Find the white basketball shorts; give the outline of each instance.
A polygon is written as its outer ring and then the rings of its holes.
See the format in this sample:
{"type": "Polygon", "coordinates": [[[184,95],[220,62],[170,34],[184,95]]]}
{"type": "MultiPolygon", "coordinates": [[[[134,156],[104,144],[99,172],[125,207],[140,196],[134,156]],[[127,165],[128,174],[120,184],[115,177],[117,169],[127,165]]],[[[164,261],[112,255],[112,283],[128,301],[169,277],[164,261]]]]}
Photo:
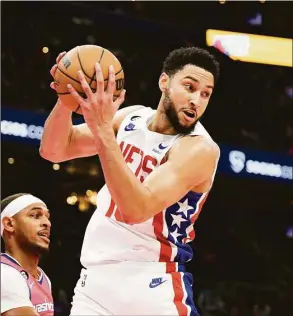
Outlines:
{"type": "Polygon", "coordinates": [[[80,277],[75,288],[71,312],[70,316],[95,315],[140,315],[157,316],[162,315],[199,316],[193,301],[192,282],[192,275],[184,271],[184,267],[176,263],[136,262],[119,262],[115,263],[103,264],[87,269],[82,269],[80,277]]]}

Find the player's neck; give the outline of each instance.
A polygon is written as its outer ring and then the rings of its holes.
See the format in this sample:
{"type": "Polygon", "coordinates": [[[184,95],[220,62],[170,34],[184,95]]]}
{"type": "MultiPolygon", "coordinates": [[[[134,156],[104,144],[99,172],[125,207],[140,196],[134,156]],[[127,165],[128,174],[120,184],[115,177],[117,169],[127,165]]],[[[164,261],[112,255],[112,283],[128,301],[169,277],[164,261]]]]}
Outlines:
{"type": "Polygon", "coordinates": [[[37,269],[40,257],[39,255],[26,252],[22,249],[14,248],[9,248],[11,249],[6,249],[6,253],[12,257],[29,273],[36,278],[38,278],[38,269],[37,269]]]}
{"type": "Polygon", "coordinates": [[[159,104],[156,113],[153,118],[151,122],[148,127],[150,131],[162,134],[169,135],[174,135],[178,134],[178,133],[171,124],[166,115],[161,104],[159,104]]]}

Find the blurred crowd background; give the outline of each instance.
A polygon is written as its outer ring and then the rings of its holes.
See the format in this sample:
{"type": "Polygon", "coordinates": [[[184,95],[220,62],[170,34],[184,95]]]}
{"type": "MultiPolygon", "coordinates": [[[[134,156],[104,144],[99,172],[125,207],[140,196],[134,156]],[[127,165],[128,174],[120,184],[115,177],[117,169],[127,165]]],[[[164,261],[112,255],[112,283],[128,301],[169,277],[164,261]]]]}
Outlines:
{"type": "MultiPolygon", "coordinates": [[[[2,34],[1,61],[2,109],[18,111],[47,116],[56,102],[56,94],[48,87],[52,80],[49,71],[59,53],[84,44],[95,44],[111,50],[120,60],[124,69],[127,97],[124,105],[142,104],[156,108],[159,98],[158,80],[164,59],[170,50],[183,46],[201,46],[215,54],[221,65],[221,74],[208,109],[202,121],[207,130],[219,144],[292,156],[293,152],[293,84],[292,67],[286,67],[243,62],[233,60],[213,47],[206,47],[206,29],[214,29],[281,37],[293,38],[293,2],[196,2],[171,2],[131,1],[124,2],[1,2],[2,34]]],[[[194,276],[194,299],[203,316],[293,316],[293,197],[292,182],[272,181],[268,179],[239,177],[218,172],[213,190],[196,224],[196,237],[193,243],[195,255],[188,267],[194,276]]],[[[46,201],[52,213],[52,237],[50,254],[42,259],[42,266],[52,280],[56,315],[68,315],[73,289],[78,278],[81,266],[79,260],[84,230],[95,208],[96,193],[105,182],[97,157],[75,160],[60,164],[53,164],[40,158],[37,142],[30,144],[19,141],[19,137],[8,139],[1,139],[1,198],[17,192],[31,192],[46,201]]],[[[80,116],[74,114],[74,119],[81,120],[80,116]]]]}

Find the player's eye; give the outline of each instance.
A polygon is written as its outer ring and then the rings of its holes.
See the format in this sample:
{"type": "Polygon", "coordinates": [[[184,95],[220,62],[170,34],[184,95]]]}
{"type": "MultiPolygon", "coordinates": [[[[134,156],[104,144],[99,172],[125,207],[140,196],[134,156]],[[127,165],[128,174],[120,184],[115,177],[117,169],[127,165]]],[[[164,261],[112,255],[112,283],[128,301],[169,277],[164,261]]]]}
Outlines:
{"type": "Polygon", "coordinates": [[[203,91],[202,96],[206,98],[210,97],[210,93],[208,92],[204,92],[203,91]]]}
{"type": "Polygon", "coordinates": [[[189,91],[191,91],[193,88],[191,84],[184,84],[185,88],[189,91]]]}

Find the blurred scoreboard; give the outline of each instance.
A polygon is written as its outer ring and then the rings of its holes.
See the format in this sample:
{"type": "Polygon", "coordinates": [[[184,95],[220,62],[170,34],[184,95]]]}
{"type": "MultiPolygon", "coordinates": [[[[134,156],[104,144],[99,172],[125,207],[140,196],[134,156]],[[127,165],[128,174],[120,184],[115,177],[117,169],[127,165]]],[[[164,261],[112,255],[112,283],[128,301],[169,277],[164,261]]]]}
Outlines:
{"type": "Polygon", "coordinates": [[[208,46],[213,46],[217,49],[231,58],[231,59],[246,62],[263,64],[281,66],[292,67],[293,51],[292,49],[293,45],[293,40],[289,38],[285,38],[275,37],[234,32],[211,29],[206,30],[206,42],[208,46]]]}

